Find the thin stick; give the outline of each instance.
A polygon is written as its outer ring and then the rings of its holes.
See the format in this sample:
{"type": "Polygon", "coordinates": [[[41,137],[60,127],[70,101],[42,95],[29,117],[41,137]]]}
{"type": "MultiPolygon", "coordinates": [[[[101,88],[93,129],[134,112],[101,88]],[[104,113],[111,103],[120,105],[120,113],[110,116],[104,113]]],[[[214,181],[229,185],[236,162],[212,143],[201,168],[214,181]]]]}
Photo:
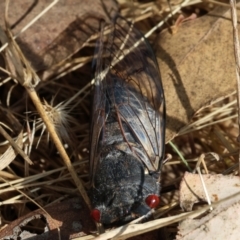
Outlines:
{"type": "MultiPolygon", "coordinates": [[[[240,62],[239,47],[238,28],[237,20],[236,1],[234,0],[230,0],[231,10],[232,19],[233,31],[234,52],[235,54],[236,72],[237,82],[237,91],[238,109],[238,121],[239,131],[240,129],[240,62]]],[[[240,145],[240,131],[237,139],[239,144],[240,145]]],[[[239,164],[240,162],[240,147],[239,148],[239,164]]],[[[239,174],[240,172],[240,163],[239,165],[239,174]]]]}
{"type": "Polygon", "coordinates": [[[56,132],[53,124],[49,118],[43,107],[41,102],[37,95],[36,91],[32,89],[26,88],[27,91],[37,110],[42,119],[45,124],[52,139],[55,145],[66,165],[76,185],[84,200],[90,209],[91,209],[91,204],[84,187],[82,183],[77,175],[71,162],[61,142],[59,137],[56,132]]]}
{"type": "Polygon", "coordinates": [[[212,208],[211,200],[208,193],[205,182],[204,181],[199,167],[197,167],[197,171],[200,177],[200,178],[204,192],[208,203],[210,207],[210,211],[213,211],[213,206],[212,208]]]}

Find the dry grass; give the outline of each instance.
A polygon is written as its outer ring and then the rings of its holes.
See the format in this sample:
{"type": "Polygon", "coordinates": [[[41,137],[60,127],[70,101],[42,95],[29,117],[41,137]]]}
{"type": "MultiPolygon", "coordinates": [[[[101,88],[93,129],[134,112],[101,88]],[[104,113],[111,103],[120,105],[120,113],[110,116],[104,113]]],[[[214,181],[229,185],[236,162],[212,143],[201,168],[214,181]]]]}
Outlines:
{"type": "MultiPolygon", "coordinates": [[[[38,102],[48,117],[43,121],[42,115],[32,102],[28,89],[16,83],[22,76],[8,68],[1,69],[0,90],[1,103],[0,108],[0,125],[3,129],[0,134],[0,154],[4,154],[9,148],[9,156],[2,155],[0,158],[10,160],[4,167],[0,166],[1,218],[1,227],[33,210],[38,208],[36,203],[44,208],[60,201],[77,195],[78,191],[74,183],[73,174],[78,175],[83,185],[87,190],[88,183],[89,135],[89,124],[91,116],[91,98],[90,94],[91,70],[91,55],[94,51],[87,49],[83,50],[60,65],[52,78],[38,84],[36,92],[42,102],[38,102]],[[61,157],[62,154],[50,138],[49,127],[46,126],[46,120],[63,143],[62,148],[66,153],[71,162],[67,170],[61,157]],[[19,138],[23,141],[22,147],[23,153],[16,156],[9,143],[3,135],[3,131],[15,141],[19,138]],[[75,173],[68,173],[70,167],[75,173]],[[26,161],[28,156],[33,164],[26,161]]],[[[194,169],[201,154],[206,153],[205,161],[208,173],[238,174],[238,144],[236,139],[238,134],[237,117],[237,104],[233,93],[199,112],[190,124],[183,129],[173,141],[176,146],[188,163],[190,168],[194,169]]],[[[127,0],[119,0],[121,14],[128,19],[136,16],[137,26],[142,32],[146,33],[160,23],[157,30],[148,34],[151,44],[160,30],[173,24],[181,12],[189,13],[194,11],[198,14],[206,13],[214,7],[213,3],[197,1],[189,1],[183,11],[178,4],[182,1],[174,1],[171,10],[166,2],[162,0],[154,1],[137,1],[131,3],[127,0]],[[163,20],[168,19],[167,23],[163,20]]],[[[168,236],[173,236],[177,230],[174,223],[185,217],[178,205],[178,192],[172,187],[179,184],[182,175],[187,169],[169,143],[166,147],[166,152],[172,154],[173,158],[164,165],[162,178],[163,188],[162,206],[155,213],[155,218],[170,216],[175,220],[153,223],[146,231],[168,225],[167,230],[168,236]]],[[[133,231],[133,235],[137,235],[140,231],[133,231]]]]}

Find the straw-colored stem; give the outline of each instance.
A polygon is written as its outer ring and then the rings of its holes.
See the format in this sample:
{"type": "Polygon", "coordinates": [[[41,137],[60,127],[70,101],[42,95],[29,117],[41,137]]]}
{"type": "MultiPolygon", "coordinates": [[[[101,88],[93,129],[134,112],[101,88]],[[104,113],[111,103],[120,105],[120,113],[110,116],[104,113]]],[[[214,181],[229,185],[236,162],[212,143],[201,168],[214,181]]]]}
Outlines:
{"type": "Polygon", "coordinates": [[[65,150],[54,128],[54,126],[45,111],[40,100],[37,95],[37,94],[34,89],[32,89],[26,88],[27,91],[36,108],[38,112],[45,124],[52,139],[55,144],[55,145],[66,165],[78,189],[89,208],[91,208],[91,206],[90,201],[83,185],[81,181],[77,175],[65,150]]]}

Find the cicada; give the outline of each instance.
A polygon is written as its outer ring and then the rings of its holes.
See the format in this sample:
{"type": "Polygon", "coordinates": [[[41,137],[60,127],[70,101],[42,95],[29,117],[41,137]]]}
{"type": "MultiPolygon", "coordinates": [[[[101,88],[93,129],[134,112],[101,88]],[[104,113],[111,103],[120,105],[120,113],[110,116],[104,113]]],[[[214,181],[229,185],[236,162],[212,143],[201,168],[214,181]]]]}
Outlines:
{"type": "Polygon", "coordinates": [[[98,222],[109,224],[117,221],[126,222],[148,213],[159,204],[161,167],[163,162],[165,139],[165,105],[164,94],[157,62],[153,52],[148,42],[133,24],[118,16],[109,28],[101,31],[101,35],[96,47],[93,65],[95,69],[95,80],[91,132],[90,170],[91,190],[91,200],[93,208],[91,215],[98,222]]]}

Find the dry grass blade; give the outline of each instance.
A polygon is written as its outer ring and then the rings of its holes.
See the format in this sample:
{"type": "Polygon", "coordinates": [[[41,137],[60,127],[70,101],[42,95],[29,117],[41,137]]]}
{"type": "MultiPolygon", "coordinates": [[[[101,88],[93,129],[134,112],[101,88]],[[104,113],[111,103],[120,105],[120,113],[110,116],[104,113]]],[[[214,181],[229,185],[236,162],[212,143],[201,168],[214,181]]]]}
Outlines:
{"type": "MultiPolygon", "coordinates": [[[[213,108],[213,110],[206,114],[202,117],[184,127],[180,130],[179,135],[183,135],[188,133],[202,129],[206,127],[232,119],[237,117],[237,115],[232,113],[230,117],[229,114],[235,106],[236,104],[236,100],[234,100],[224,105],[219,107],[213,108]],[[221,114],[221,118],[216,120],[215,117],[219,117],[221,114]]],[[[231,94],[232,95],[235,93],[231,94]]],[[[222,98],[221,101],[223,100],[222,98]]],[[[212,105],[213,107],[213,102],[212,105]]]]}
{"type": "MultiPolygon", "coordinates": [[[[0,156],[0,163],[1,161],[0,170],[1,170],[8,166],[15,158],[16,156],[16,154],[13,147],[11,146],[9,146],[5,153],[0,156]]],[[[18,147],[16,150],[20,149],[18,148],[22,149],[23,143],[22,145],[23,136],[23,132],[21,131],[16,140],[16,142],[15,146],[19,146],[18,147]]],[[[31,161],[26,154],[23,156],[26,156],[28,161],[30,160],[29,164],[33,163],[31,161]]],[[[2,129],[2,128],[0,128],[0,133],[2,129]]],[[[1,124],[0,126],[1,127],[1,124]]]]}
{"type": "MultiPolygon", "coordinates": [[[[66,168],[67,167],[64,167],[50,171],[47,171],[47,172],[34,175],[28,177],[15,179],[7,183],[5,182],[0,184],[1,193],[2,192],[6,192],[10,190],[11,191],[15,189],[21,189],[25,187],[25,186],[30,187],[30,185],[33,186],[40,186],[47,185],[47,184],[51,185],[51,180],[50,182],[49,180],[45,182],[41,181],[41,182],[37,184],[37,180],[42,179],[51,175],[55,175],[54,174],[65,170],[66,168]],[[10,185],[9,184],[13,187],[11,189],[7,189],[6,186],[10,185]]],[[[60,177],[62,178],[54,179],[52,181],[59,182],[67,178],[71,178],[68,175],[64,175],[60,177]]],[[[80,164],[73,164],[74,167],[76,167],[80,164]]]]}
{"type": "Polygon", "coordinates": [[[0,131],[1,135],[5,137],[6,141],[7,139],[11,145],[29,164],[32,164],[32,161],[30,159],[24,152],[20,147],[17,142],[16,144],[13,139],[11,137],[4,129],[0,124],[0,131]]]}
{"type": "MultiPolygon", "coordinates": [[[[30,200],[32,202],[33,202],[41,209],[50,217],[52,217],[44,210],[45,209],[41,206],[35,201],[23,192],[21,190],[17,189],[17,191],[23,196],[19,196],[21,197],[24,196],[30,200]]],[[[14,203],[16,203],[16,198],[15,196],[14,203]]],[[[6,182],[2,177],[1,179],[6,182]]],[[[8,204],[8,202],[5,202],[5,204],[8,204]]],[[[6,183],[9,184],[10,186],[10,183],[6,183]]]]}

